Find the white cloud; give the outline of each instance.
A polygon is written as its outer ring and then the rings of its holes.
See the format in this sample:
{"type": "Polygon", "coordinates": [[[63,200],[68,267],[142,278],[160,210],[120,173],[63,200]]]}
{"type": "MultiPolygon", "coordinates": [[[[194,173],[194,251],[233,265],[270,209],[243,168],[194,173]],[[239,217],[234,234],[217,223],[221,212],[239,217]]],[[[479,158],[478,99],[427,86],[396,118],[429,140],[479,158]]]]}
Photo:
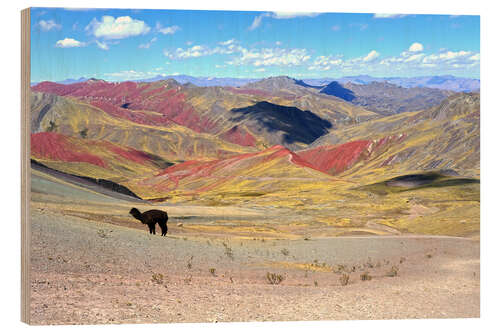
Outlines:
{"type": "Polygon", "coordinates": [[[151,45],[157,41],[157,37],[153,37],[149,42],[141,44],[138,47],[140,48],[149,49],[151,45]]]}
{"type": "Polygon", "coordinates": [[[394,57],[390,57],[383,59],[373,67],[385,68],[390,67],[392,71],[396,71],[407,72],[412,70],[416,71],[419,69],[438,69],[442,72],[454,72],[479,66],[480,54],[469,51],[455,51],[441,50],[437,53],[429,54],[405,51],[398,56],[394,57]]]}
{"type": "Polygon", "coordinates": [[[186,49],[178,48],[173,52],[168,51],[164,50],[164,55],[170,58],[171,59],[178,59],[195,58],[203,56],[210,55],[210,49],[204,46],[199,45],[195,45],[190,48],[186,49]]]}
{"type": "Polygon", "coordinates": [[[474,61],[479,61],[480,59],[480,55],[481,54],[477,53],[473,55],[468,59],[474,61]]]}
{"type": "Polygon", "coordinates": [[[417,53],[419,54],[414,54],[404,59],[404,62],[408,63],[409,62],[419,61],[425,57],[425,54],[421,53],[417,53]]]}
{"type": "Polygon", "coordinates": [[[426,74],[433,75],[437,73],[452,73],[460,76],[460,71],[473,69],[479,66],[480,54],[469,51],[459,51],[441,50],[437,53],[429,54],[424,53],[424,48],[422,44],[416,42],[412,44],[398,55],[383,58],[378,51],[373,50],[362,56],[351,58],[346,58],[341,54],[334,55],[330,54],[313,56],[309,49],[287,48],[282,47],[275,42],[273,47],[259,48],[247,48],[234,38],[218,42],[215,46],[199,45],[163,51],[164,55],[172,60],[181,60],[216,55],[232,55],[225,58],[223,62],[214,65],[217,69],[229,66],[251,66],[250,72],[263,72],[265,68],[271,66],[282,67],[298,67],[303,66],[304,70],[321,72],[326,71],[336,71],[331,73],[356,74],[388,75],[387,73],[406,75],[426,70],[426,74]]]}
{"type": "Polygon", "coordinates": [[[96,44],[100,49],[105,50],[109,50],[109,45],[105,42],[100,42],[96,40],[96,42],[95,40],[96,44]]]}
{"type": "Polygon", "coordinates": [[[368,55],[363,58],[364,63],[365,62],[369,62],[374,60],[379,57],[379,53],[377,51],[373,50],[369,52],[368,55]]]}
{"type": "Polygon", "coordinates": [[[340,25],[335,25],[330,28],[334,31],[340,31],[341,29],[340,25]]]}
{"type": "Polygon", "coordinates": [[[242,46],[234,39],[220,42],[214,47],[210,47],[203,45],[195,45],[188,48],[178,48],[174,50],[164,50],[163,54],[167,57],[173,60],[196,58],[204,56],[219,55],[234,55],[233,58],[225,62],[226,65],[242,65],[249,64],[257,67],[264,66],[297,66],[306,63],[311,57],[306,49],[288,49],[277,47],[272,48],[252,49],[250,50],[242,46]]]}
{"type": "Polygon", "coordinates": [[[61,48],[82,47],[85,46],[85,43],[83,43],[74,39],[70,38],[65,38],[65,39],[57,41],[55,46],[61,48]]]}
{"type": "Polygon", "coordinates": [[[236,42],[234,38],[226,41],[219,42],[218,44],[226,46],[226,45],[230,45],[235,43],[236,42]]]}
{"type": "MultiPolygon", "coordinates": [[[[109,73],[105,73],[103,76],[105,79],[113,81],[136,80],[154,77],[159,75],[168,76],[166,74],[161,72],[162,68],[155,68],[154,70],[146,71],[127,70],[123,70],[118,72],[109,73]]],[[[167,74],[170,75],[179,75],[179,73],[167,74]]]]}
{"type": "Polygon", "coordinates": [[[111,16],[103,16],[99,22],[95,17],[84,29],[98,38],[109,39],[120,39],[145,34],[150,31],[150,27],[143,21],[134,19],[129,16],[124,16],[115,18],[111,16]]]}
{"type": "Polygon", "coordinates": [[[289,19],[299,17],[313,17],[317,16],[322,13],[308,12],[273,12],[271,15],[272,18],[281,19],[289,19]]]}
{"type": "Polygon", "coordinates": [[[316,70],[327,71],[331,69],[333,67],[341,66],[344,62],[342,58],[342,56],[334,56],[328,55],[330,56],[323,56],[323,55],[315,58],[313,65],[309,66],[307,70],[316,70]]]}
{"type": "Polygon", "coordinates": [[[413,52],[420,52],[424,50],[423,45],[417,42],[413,43],[409,48],[408,51],[413,52]]]}
{"type": "Polygon", "coordinates": [[[170,34],[174,34],[181,29],[179,26],[175,25],[167,27],[161,27],[163,26],[159,23],[157,23],[156,26],[156,31],[162,34],[166,35],[170,34]]]}
{"type": "Polygon", "coordinates": [[[237,50],[240,55],[225,63],[232,65],[237,65],[250,64],[254,66],[296,66],[304,64],[311,58],[306,49],[295,49],[273,48],[265,48],[257,50],[251,50],[241,47],[237,50]]]}
{"type": "Polygon", "coordinates": [[[50,20],[44,21],[46,20],[41,20],[38,22],[38,26],[39,26],[41,30],[46,31],[54,30],[58,30],[62,28],[62,26],[61,24],[57,24],[54,20],[50,20]]]}
{"type": "Polygon", "coordinates": [[[322,13],[308,12],[283,12],[277,11],[268,13],[270,12],[263,13],[255,17],[251,25],[248,29],[250,30],[254,30],[260,26],[263,18],[268,17],[276,19],[290,19],[300,17],[314,17],[319,15],[322,13]]]}
{"type": "Polygon", "coordinates": [[[260,15],[255,17],[251,25],[248,29],[250,30],[254,30],[260,26],[263,18],[265,17],[269,17],[271,15],[268,13],[264,13],[260,15]]]}
{"type": "Polygon", "coordinates": [[[381,13],[374,14],[373,18],[401,18],[407,16],[406,14],[392,14],[382,13],[381,13]]]}
{"type": "Polygon", "coordinates": [[[368,28],[368,24],[364,23],[358,23],[354,22],[356,23],[351,23],[350,22],[349,27],[352,27],[359,28],[360,31],[363,31],[367,29],[368,28]]]}
{"type": "Polygon", "coordinates": [[[208,56],[218,54],[226,55],[241,52],[242,48],[234,38],[229,40],[220,42],[218,46],[212,48],[207,46],[201,45],[195,45],[185,49],[181,48],[178,48],[174,51],[164,50],[163,54],[173,60],[180,59],[195,58],[204,56],[208,56]]]}

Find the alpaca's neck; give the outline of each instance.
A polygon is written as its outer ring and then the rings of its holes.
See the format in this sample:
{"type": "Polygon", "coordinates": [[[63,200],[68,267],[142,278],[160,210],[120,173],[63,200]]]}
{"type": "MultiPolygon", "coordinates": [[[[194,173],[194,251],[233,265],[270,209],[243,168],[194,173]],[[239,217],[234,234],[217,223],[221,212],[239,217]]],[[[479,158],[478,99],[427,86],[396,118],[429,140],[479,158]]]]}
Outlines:
{"type": "Polygon", "coordinates": [[[138,210],[136,213],[135,211],[133,215],[134,217],[135,218],[139,220],[142,222],[142,215],[138,210]]]}

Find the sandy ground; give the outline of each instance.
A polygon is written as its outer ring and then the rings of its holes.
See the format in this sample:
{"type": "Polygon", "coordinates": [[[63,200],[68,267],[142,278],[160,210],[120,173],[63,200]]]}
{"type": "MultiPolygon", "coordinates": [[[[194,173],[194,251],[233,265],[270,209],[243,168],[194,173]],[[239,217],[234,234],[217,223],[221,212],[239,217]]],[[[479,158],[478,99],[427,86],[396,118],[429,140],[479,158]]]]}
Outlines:
{"type": "Polygon", "coordinates": [[[479,242],[465,238],[408,236],[318,238],[291,240],[277,240],[189,237],[170,234],[166,237],[149,235],[145,230],[97,222],[36,208],[32,212],[31,324],[71,324],[242,321],[423,318],[479,317],[479,242]],[[267,272],[282,276],[283,282],[273,285],[267,278],[267,272]],[[342,285],[340,279],[346,273],[349,277],[348,285],[342,285]],[[367,272],[371,280],[362,281],[360,275],[367,272]]]}
{"type": "Polygon", "coordinates": [[[82,324],[178,322],[323,320],[344,319],[445,318],[476,317],[480,316],[479,258],[480,244],[478,239],[432,236],[405,235],[372,221],[364,230],[372,231],[371,236],[355,236],[352,230],[347,237],[331,237],[338,232],[338,227],[315,222],[313,217],[301,218],[300,214],[292,215],[286,210],[257,207],[201,207],[181,205],[154,206],[148,203],[124,199],[73,184],[33,171],[31,205],[31,324],[82,324]],[[145,210],[154,207],[167,210],[170,217],[168,237],[148,234],[147,228],[127,214],[132,205],[145,210]],[[381,236],[372,236],[374,232],[380,232],[381,236]]]}

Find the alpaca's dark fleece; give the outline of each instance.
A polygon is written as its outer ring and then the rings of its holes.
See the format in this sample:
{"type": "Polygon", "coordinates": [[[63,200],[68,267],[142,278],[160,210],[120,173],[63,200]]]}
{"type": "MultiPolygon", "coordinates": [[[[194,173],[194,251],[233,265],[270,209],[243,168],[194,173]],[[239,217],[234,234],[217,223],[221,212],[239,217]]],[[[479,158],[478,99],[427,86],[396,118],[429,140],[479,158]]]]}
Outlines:
{"type": "Polygon", "coordinates": [[[149,228],[150,234],[155,234],[155,225],[157,222],[162,231],[162,236],[166,235],[168,230],[167,223],[168,219],[168,215],[166,212],[159,210],[149,210],[142,213],[136,208],[132,208],[129,213],[144,224],[147,224],[149,228]]]}

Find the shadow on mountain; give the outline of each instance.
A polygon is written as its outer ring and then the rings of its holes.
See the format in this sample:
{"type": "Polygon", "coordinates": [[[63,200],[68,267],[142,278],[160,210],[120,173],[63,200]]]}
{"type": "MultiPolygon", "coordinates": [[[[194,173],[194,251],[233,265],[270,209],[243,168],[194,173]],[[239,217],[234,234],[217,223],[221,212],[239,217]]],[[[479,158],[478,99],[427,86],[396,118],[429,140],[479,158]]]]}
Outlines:
{"type": "Polygon", "coordinates": [[[320,93],[326,94],[328,95],[335,96],[344,100],[350,102],[356,98],[356,97],[353,91],[344,87],[339,83],[336,81],[332,81],[332,82],[322,89],[321,88],[320,93]]]}
{"type": "Polygon", "coordinates": [[[324,87],[325,86],[316,86],[308,84],[302,80],[298,80],[294,79],[295,84],[296,84],[303,87],[309,88],[320,89],[324,87]]]}
{"type": "Polygon", "coordinates": [[[76,175],[67,173],[53,169],[41,163],[31,159],[31,169],[37,170],[68,182],[115,198],[125,200],[131,200],[135,201],[135,199],[143,201],[142,199],[129,189],[124,186],[109,180],[76,175]]]}
{"type": "Polygon", "coordinates": [[[378,194],[382,194],[382,195],[390,193],[407,191],[425,188],[435,188],[457,186],[472,184],[479,184],[481,180],[472,178],[463,178],[452,176],[452,174],[446,170],[438,172],[430,172],[406,175],[393,178],[381,182],[359,187],[360,190],[366,190],[378,194]]]}
{"type": "Polygon", "coordinates": [[[304,111],[297,108],[284,106],[262,101],[248,107],[238,108],[232,109],[231,112],[238,116],[232,120],[239,121],[246,119],[251,119],[257,121],[259,125],[271,132],[280,131],[284,132],[284,142],[289,144],[299,142],[309,144],[328,132],[332,125],[329,121],[322,118],[309,111],[304,111]]]}

